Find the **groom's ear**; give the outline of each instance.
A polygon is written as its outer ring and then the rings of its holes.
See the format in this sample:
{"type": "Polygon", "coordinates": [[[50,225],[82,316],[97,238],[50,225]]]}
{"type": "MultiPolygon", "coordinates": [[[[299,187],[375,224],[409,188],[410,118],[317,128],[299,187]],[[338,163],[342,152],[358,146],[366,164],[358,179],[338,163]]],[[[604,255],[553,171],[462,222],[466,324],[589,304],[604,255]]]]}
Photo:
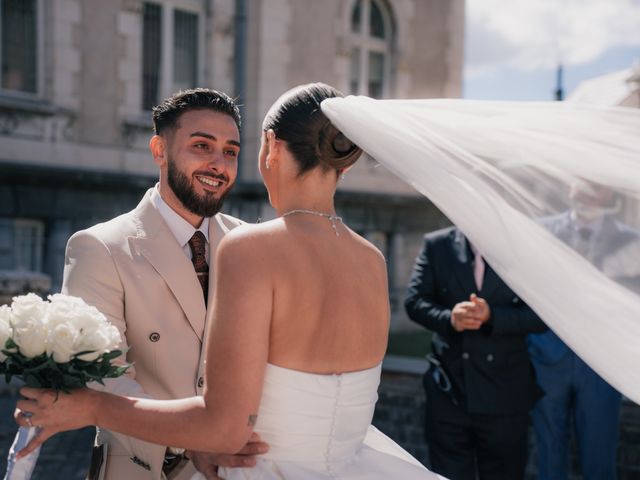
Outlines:
{"type": "Polygon", "coordinates": [[[154,135],[150,140],[149,147],[153,157],[154,161],[158,166],[162,167],[167,163],[166,158],[166,141],[162,136],[158,135],[154,135]]]}

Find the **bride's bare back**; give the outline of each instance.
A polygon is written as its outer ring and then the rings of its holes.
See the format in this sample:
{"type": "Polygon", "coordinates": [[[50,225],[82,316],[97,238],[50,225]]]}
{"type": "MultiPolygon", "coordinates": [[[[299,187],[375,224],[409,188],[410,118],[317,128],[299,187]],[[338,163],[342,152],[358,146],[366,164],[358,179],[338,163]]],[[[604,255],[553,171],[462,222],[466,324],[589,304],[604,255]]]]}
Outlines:
{"type": "Polygon", "coordinates": [[[373,245],[340,223],[335,226],[341,234],[336,236],[328,219],[305,214],[297,214],[285,219],[280,219],[258,226],[265,239],[260,247],[269,257],[274,284],[269,346],[269,362],[289,368],[320,373],[334,373],[364,369],[380,363],[386,347],[389,313],[386,269],[383,256],[373,245]]]}

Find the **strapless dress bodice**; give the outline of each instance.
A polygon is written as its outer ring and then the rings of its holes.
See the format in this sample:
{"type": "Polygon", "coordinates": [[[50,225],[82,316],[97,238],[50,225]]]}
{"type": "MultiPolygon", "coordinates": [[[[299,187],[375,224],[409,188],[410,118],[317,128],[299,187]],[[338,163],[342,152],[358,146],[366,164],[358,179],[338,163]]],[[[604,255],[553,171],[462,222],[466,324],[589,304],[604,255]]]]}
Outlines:
{"type": "Polygon", "coordinates": [[[381,373],[381,365],[361,371],[329,375],[308,373],[268,364],[266,370],[263,391],[255,430],[269,446],[269,452],[259,456],[255,468],[220,468],[218,475],[227,480],[343,480],[368,479],[438,480],[442,478],[431,472],[395,443],[371,425],[381,373]]]}
{"type": "Polygon", "coordinates": [[[329,465],[352,457],[360,448],[371,423],[377,398],[377,390],[380,379],[380,366],[357,372],[329,375],[311,374],[267,364],[264,387],[255,430],[270,446],[269,453],[264,457],[282,461],[320,462],[329,465]]]}

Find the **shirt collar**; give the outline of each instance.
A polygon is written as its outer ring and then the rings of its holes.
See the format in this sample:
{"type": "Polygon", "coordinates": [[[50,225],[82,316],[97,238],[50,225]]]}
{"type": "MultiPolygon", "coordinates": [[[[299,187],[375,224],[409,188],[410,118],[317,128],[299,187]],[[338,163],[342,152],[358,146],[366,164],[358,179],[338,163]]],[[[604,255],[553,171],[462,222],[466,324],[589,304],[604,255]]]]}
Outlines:
{"type": "Polygon", "coordinates": [[[187,221],[171,208],[162,198],[160,194],[158,184],[154,188],[151,193],[151,202],[163,218],[181,247],[186,245],[196,231],[202,231],[208,244],[209,241],[208,235],[209,225],[209,217],[204,217],[200,226],[196,229],[187,221]]]}

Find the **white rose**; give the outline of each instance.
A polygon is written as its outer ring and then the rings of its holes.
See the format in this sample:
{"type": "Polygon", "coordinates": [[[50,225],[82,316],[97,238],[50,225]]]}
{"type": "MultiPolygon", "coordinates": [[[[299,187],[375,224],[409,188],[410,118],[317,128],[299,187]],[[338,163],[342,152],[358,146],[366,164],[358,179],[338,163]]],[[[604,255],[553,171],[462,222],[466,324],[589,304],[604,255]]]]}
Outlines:
{"type": "Polygon", "coordinates": [[[76,321],[81,330],[86,331],[92,331],[98,329],[103,329],[111,325],[105,315],[95,307],[86,305],[88,306],[84,309],[82,317],[78,317],[77,321],[76,321]]]}
{"type": "Polygon", "coordinates": [[[19,321],[23,319],[36,318],[41,319],[45,317],[48,309],[48,303],[43,300],[37,295],[33,293],[28,293],[30,294],[13,297],[11,307],[12,312],[14,319],[19,321]]]}
{"type": "Polygon", "coordinates": [[[111,324],[107,324],[105,334],[109,338],[109,343],[107,347],[107,351],[110,351],[118,349],[121,343],[122,339],[119,330],[115,326],[111,324]]]}
{"type": "MultiPolygon", "coordinates": [[[[61,294],[49,295],[50,305],[48,316],[50,328],[56,328],[61,325],[71,326],[77,334],[75,341],[75,353],[86,351],[91,352],[77,357],[86,361],[94,361],[102,354],[117,347],[121,341],[118,329],[110,324],[105,316],[96,308],[85,303],[81,298],[61,294]]],[[[61,358],[65,358],[70,346],[63,348],[65,353],[61,354],[61,358]]],[[[49,347],[48,351],[52,352],[54,347],[49,347]]]]}
{"type": "Polygon", "coordinates": [[[8,339],[12,337],[11,318],[11,309],[6,305],[2,305],[0,308],[0,362],[2,362],[6,359],[6,355],[3,354],[1,350],[5,349],[5,346],[8,339]]]}
{"type": "Polygon", "coordinates": [[[27,358],[34,358],[46,352],[46,342],[48,334],[47,324],[44,320],[33,319],[28,322],[22,322],[19,327],[14,325],[13,332],[13,340],[18,345],[20,353],[27,358]]]}
{"type": "Polygon", "coordinates": [[[48,310],[51,324],[56,325],[67,321],[74,314],[72,313],[84,305],[83,299],[62,294],[55,294],[47,296],[50,302],[48,310]]]}
{"type": "Polygon", "coordinates": [[[47,346],[46,350],[48,355],[53,356],[53,360],[57,363],[68,363],[76,352],[76,344],[78,337],[78,332],[74,326],[62,323],[58,325],[50,331],[47,340],[47,346]]]}
{"type": "Polygon", "coordinates": [[[11,306],[12,313],[11,318],[11,325],[13,329],[13,340],[18,346],[21,354],[28,358],[32,358],[38,356],[46,351],[46,340],[48,335],[47,320],[47,310],[48,304],[41,299],[36,295],[30,292],[30,294],[13,298],[13,302],[11,306]]]}
{"type": "Polygon", "coordinates": [[[78,340],[76,351],[81,352],[85,351],[90,352],[82,355],[79,355],[78,358],[85,361],[94,361],[101,355],[109,350],[111,339],[108,333],[107,334],[103,328],[88,332],[83,332],[80,336],[78,340]]]}
{"type": "Polygon", "coordinates": [[[60,294],[50,295],[49,322],[54,326],[63,323],[72,324],[78,331],[93,330],[99,328],[106,321],[106,317],[94,307],[86,304],[81,298],[60,294]]]}

